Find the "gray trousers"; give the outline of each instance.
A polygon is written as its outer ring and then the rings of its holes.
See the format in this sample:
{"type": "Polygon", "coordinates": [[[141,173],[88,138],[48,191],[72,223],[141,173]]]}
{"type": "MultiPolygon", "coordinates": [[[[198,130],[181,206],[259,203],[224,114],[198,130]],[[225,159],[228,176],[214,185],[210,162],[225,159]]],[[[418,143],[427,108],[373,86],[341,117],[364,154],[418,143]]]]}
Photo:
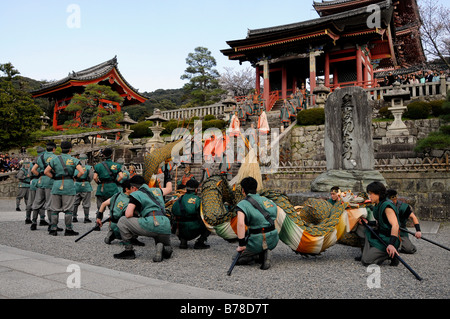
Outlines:
{"type": "MultiPolygon", "coordinates": [[[[31,219],[32,206],[35,199],[36,190],[32,190],[30,189],[29,191],[26,209],[26,220],[31,219]]],[[[40,209],[42,210],[39,210],[40,219],[43,220],[45,220],[45,209],[40,209]]]]}
{"type": "Polygon", "coordinates": [[[59,195],[51,194],[51,208],[50,206],[51,213],[51,230],[56,230],[59,219],[59,212],[63,212],[65,215],[65,219],[64,217],[66,229],[70,230],[73,228],[72,221],[73,217],[72,212],[73,206],[75,199],[75,195],[59,195]]]}
{"type": "Polygon", "coordinates": [[[81,203],[83,208],[85,218],[89,218],[89,212],[91,205],[91,192],[84,192],[80,193],[77,193],[75,197],[74,205],[73,210],[73,216],[77,218],[78,207],[79,207],[81,203]]]}
{"type": "Polygon", "coordinates": [[[153,232],[150,232],[142,228],[140,225],[137,217],[128,218],[124,216],[119,219],[117,225],[120,231],[121,237],[124,244],[126,250],[132,250],[133,246],[130,242],[131,238],[138,236],[142,236],[151,237],[155,239],[155,244],[161,243],[165,246],[171,246],[170,238],[170,234],[161,234],[153,232]]]}
{"type": "Polygon", "coordinates": [[[401,252],[403,253],[410,254],[414,254],[417,250],[416,246],[412,243],[409,237],[401,237],[401,252]]]}
{"type": "Polygon", "coordinates": [[[99,210],[103,202],[109,199],[111,197],[103,196],[96,196],[97,211],[98,210],[99,210]]]}
{"type": "Polygon", "coordinates": [[[16,197],[16,208],[20,208],[20,203],[21,199],[24,199],[25,206],[26,205],[28,200],[29,194],[29,188],[23,187],[19,187],[17,196],[16,197]]]}
{"type": "Polygon", "coordinates": [[[364,245],[362,248],[362,255],[361,262],[364,264],[378,264],[378,265],[382,263],[386,260],[390,258],[386,250],[381,250],[375,247],[370,246],[369,241],[365,235],[365,226],[361,225],[357,225],[356,234],[362,239],[364,239],[364,245]]]}
{"type": "Polygon", "coordinates": [[[41,209],[47,210],[47,217],[50,222],[51,220],[51,212],[50,208],[52,199],[51,196],[51,189],[49,188],[37,188],[36,191],[35,196],[32,207],[33,212],[32,215],[32,220],[33,224],[36,224],[37,219],[37,215],[40,213],[41,209]]]}

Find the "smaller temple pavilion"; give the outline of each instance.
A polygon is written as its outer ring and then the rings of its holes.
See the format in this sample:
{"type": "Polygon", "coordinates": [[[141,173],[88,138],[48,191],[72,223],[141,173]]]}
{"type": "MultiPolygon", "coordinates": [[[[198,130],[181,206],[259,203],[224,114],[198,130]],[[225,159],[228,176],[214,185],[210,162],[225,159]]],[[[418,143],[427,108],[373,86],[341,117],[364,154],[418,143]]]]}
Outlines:
{"type": "Polygon", "coordinates": [[[85,86],[89,84],[96,84],[109,86],[123,97],[124,101],[122,106],[115,102],[105,100],[101,100],[102,106],[113,108],[118,111],[121,111],[121,107],[138,104],[145,102],[148,98],[141,94],[128,83],[119,71],[118,67],[117,56],[112,59],[84,70],[69,73],[67,77],[41,86],[38,90],[31,92],[33,98],[43,97],[48,99],[54,104],[53,119],[53,128],[60,131],[64,122],[74,117],[73,114],[69,114],[65,109],[74,95],[83,93],[85,86]]]}
{"type": "Polygon", "coordinates": [[[256,90],[261,93],[261,79],[263,80],[264,90],[262,96],[266,103],[266,110],[270,110],[277,100],[286,98],[304,83],[312,93],[317,84],[317,77],[324,79],[324,84],[332,90],[338,87],[355,86],[369,88],[377,86],[376,73],[388,70],[394,70],[424,63],[425,58],[420,38],[419,30],[421,21],[416,0],[332,0],[312,3],[320,18],[301,22],[259,29],[249,30],[245,39],[226,41],[230,48],[220,51],[231,60],[242,62],[250,62],[256,72],[256,90]]]}

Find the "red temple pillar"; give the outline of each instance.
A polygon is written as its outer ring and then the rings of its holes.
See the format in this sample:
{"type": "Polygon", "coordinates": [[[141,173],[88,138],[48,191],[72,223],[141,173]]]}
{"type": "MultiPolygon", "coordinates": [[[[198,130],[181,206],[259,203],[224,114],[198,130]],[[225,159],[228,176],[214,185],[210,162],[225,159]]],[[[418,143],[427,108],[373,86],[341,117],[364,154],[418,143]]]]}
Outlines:
{"type": "Polygon", "coordinates": [[[327,87],[331,86],[330,85],[330,63],[329,54],[327,51],[325,54],[325,62],[324,69],[325,81],[324,85],[327,87]]]}
{"type": "Polygon", "coordinates": [[[266,111],[268,111],[269,106],[270,90],[269,71],[269,64],[267,60],[266,60],[264,61],[263,62],[263,69],[264,89],[263,98],[265,101],[266,111]]]}
{"type": "Polygon", "coordinates": [[[282,98],[283,100],[287,98],[287,74],[285,65],[283,63],[282,70],[282,98]]]}
{"type": "Polygon", "coordinates": [[[261,90],[260,83],[260,67],[258,64],[256,67],[256,79],[255,86],[257,94],[259,95],[261,90]]]}
{"type": "Polygon", "coordinates": [[[357,45],[356,52],[356,60],[357,78],[357,86],[363,86],[363,80],[362,61],[362,56],[361,47],[357,45]]]}
{"type": "Polygon", "coordinates": [[[54,108],[53,121],[52,125],[54,130],[56,130],[57,126],[57,119],[58,109],[57,111],[58,105],[58,101],[56,101],[55,104],[54,108]]]}
{"type": "Polygon", "coordinates": [[[316,88],[316,56],[320,54],[319,52],[315,51],[311,51],[310,54],[310,85],[311,103],[309,104],[314,105],[315,103],[315,99],[313,95],[312,96],[315,86],[316,88]]]}

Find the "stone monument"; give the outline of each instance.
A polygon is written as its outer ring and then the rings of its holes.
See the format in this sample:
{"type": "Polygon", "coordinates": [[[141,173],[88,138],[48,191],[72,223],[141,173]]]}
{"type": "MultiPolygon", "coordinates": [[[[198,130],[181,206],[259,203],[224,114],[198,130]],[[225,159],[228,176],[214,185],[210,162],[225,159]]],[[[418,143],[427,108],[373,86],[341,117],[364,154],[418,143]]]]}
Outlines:
{"type": "Polygon", "coordinates": [[[164,117],[159,109],[155,109],[152,116],[146,118],[146,120],[153,121],[154,125],[150,127],[150,128],[153,133],[153,138],[149,139],[146,145],[146,149],[149,150],[161,147],[165,145],[164,141],[161,137],[160,135],[164,128],[161,123],[162,122],[167,122],[168,120],[164,117]]]}
{"type": "Polygon", "coordinates": [[[350,189],[355,192],[364,191],[366,186],[373,181],[380,181],[386,184],[382,175],[373,168],[375,163],[372,136],[372,110],[369,104],[366,92],[360,87],[347,87],[349,88],[337,89],[328,97],[325,107],[325,135],[324,144],[327,167],[327,171],[316,178],[311,185],[311,190],[315,192],[328,192],[332,186],[338,186],[343,190],[350,189]]]}
{"type": "Polygon", "coordinates": [[[124,129],[122,140],[124,144],[131,144],[129,137],[130,134],[134,131],[130,129],[131,125],[138,123],[130,118],[128,113],[126,112],[125,111],[123,120],[120,121],[119,124],[123,125],[124,129]]]}
{"type": "Polygon", "coordinates": [[[416,136],[411,135],[406,125],[402,120],[402,115],[407,109],[403,102],[410,99],[410,92],[400,88],[400,82],[395,82],[393,85],[393,89],[388,91],[387,93],[383,95],[383,99],[387,102],[391,102],[391,106],[387,109],[394,115],[394,120],[391,125],[387,129],[386,136],[382,138],[382,142],[379,146],[377,156],[380,158],[389,158],[398,157],[402,158],[415,157],[414,147],[416,146],[417,142],[416,136]]]}
{"type": "Polygon", "coordinates": [[[326,87],[324,84],[323,80],[318,80],[318,86],[314,88],[313,93],[316,97],[316,107],[320,108],[324,108],[327,100],[328,95],[330,92],[331,91],[330,88],[326,87]]]}

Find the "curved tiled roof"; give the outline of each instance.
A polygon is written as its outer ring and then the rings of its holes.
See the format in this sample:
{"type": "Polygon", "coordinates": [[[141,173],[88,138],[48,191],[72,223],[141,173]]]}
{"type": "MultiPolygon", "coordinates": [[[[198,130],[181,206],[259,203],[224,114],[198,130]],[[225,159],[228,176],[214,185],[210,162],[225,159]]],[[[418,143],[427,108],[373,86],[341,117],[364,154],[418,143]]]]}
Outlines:
{"type": "Polygon", "coordinates": [[[117,59],[117,55],[115,57],[109,60],[99,64],[83,70],[77,72],[73,71],[69,73],[67,77],[59,80],[44,84],[42,84],[40,88],[31,92],[34,95],[45,92],[63,85],[72,81],[82,82],[83,81],[89,81],[101,78],[105,76],[115,68],[122,81],[126,84],[126,86],[136,94],[146,99],[149,98],[140,93],[128,83],[117,68],[118,64],[117,59]]]}

